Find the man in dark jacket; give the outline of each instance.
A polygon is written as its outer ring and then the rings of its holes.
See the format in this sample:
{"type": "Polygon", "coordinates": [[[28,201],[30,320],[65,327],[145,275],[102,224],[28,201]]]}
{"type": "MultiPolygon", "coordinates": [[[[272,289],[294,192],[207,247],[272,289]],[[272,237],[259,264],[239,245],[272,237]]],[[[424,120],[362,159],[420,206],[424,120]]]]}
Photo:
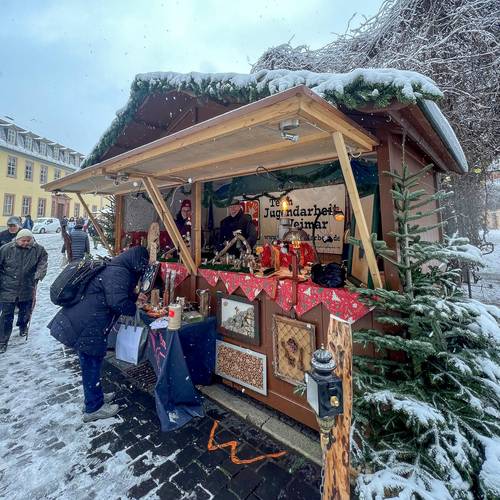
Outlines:
{"type": "Polygon", "coordinates": [[[15,216],[11,216],[7,221],[7,229],[1,232],[0,233],[0,247],[12,241],[21,228],[21,224],[19,218],[15,216]]]}
{"type": "MultiPolygon", "coordinates": [[[[75,226],[69,237],[71,241],[71,252],[72,260],[79,260],[83,258],[86,254],[90,254],[90,250],[89,239],[87,233],[83,230],[84,222],[83,218],[78,218],[75,224],[75,226]]],[[[66,252],[66,242],[62,248],[61,254],[66,252]]]]}
{"type": "Polygon", "coordinates": [[[36,284],[45,277],[47,270],[47,253],[43,247],[34,241],[31,231],[23,229],[16,234],[16,239],[0,248],[0,353],[5,352],[11,335],[15,308],[17,304],[19,310],[17,323],[20,329],[20,336],[26,336],[36,289],[36,284]]]}
{"type": "Polygon", "coordinates": [[[143,301],[147,298],[141,293],[138,298],[134,292],[138,281],[148,264],[148,251],[143,247],[134,247],[116,257],[97,275],[89,283],[82,300],[70,307],[63,307],[48,325],[52,336],[64,344],[78,351],[81,369],[85,404],[84,423],[99,419],[113,417],[119,410],[118,405],[110,404],[115,394],[103,394],[100,373],[107,346],[107,336],[115,318],[121,315],[134,316],[136,312],[136,300],[143,301]]]}
{"type": "MultiPolygon", "coordinates": [[[[255,244],[257,240],[257,232],[250,215],[244,213],[239,201],[237,200],[233,200],[228,208],[229,215],[221,221],[221,225],[218,250],[222,249],[227,241],[228,243],[234,236],[233,232],[240,230],[243,237],[245,237],[252,248],[255,244]]],[[[236,256],[240,253],[237,247],[235,245],[228,251],[236,256]]]]}

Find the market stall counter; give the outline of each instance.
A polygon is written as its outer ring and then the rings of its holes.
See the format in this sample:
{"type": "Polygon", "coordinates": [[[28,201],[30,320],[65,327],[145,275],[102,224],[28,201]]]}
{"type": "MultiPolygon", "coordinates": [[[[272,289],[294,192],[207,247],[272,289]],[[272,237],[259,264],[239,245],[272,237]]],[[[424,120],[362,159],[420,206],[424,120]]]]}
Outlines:
{"type": "Polygon", "coordinates": [[[163,328],[149,330],[146,348],[146,356],[157,376],[157,381],[154,392],[157,411],[161,424],[162,431],[170,431],[181,427],[194,417],[200,417],[204,416],[202,397],[194,385],[210,385],[214,371],[216,334],[215,329],[215,318],[209,318],[203,321],[191,324],[183,324],[181,328],[173,331],[163,328]]]}

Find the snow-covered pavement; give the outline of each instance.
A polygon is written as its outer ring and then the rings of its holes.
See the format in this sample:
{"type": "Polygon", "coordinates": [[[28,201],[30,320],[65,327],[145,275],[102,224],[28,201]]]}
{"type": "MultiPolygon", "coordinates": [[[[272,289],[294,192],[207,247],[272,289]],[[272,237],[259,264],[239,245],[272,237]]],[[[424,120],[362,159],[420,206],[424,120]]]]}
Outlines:
{"type": "Polygon", "coordinates": [[[58,309],[49,300],[49,287],[60,271],[62,238],[57,234],[38,235],[36,240],[45,247],[49,254],[48,276],[39,284],[37,299],[27,342],[18,336],[18,329],[14,329],[7,352],[0,357],[1,386],[0,391],[0,491],[0,497],[8,499],[47,498],[71,499],[88,498],[91,491],[100,491],[103,497],[114,498],[125,493],[137,480],[134,476],[119,473],[126,465],[129,458],[124,452],[115,455],[106,465],[110,472],[98,479],[77,472],[84,470],[91,441],[96,432],[116,424],[117,420],[108,420],[86,427],[82,422],[82,410],[83,398],[79,387],[80,379],[75,357],[51,337],[46,325],[58,309]]]}
{"type": "Polygon", "coordinates": [[[259,429],[238,419],[214,403],[207,400],[205,406],[207,417],[194,420],[176,432],[160,433],[153,397],[135,388],[116,368],[106,363],[104,387],[117,392],[121,412],[115,418],[89,424],[82,423],[83,399],[77,357],[51,337],[46,326],[58,309],[49,300],[49,286],[60,271],[62,241],[60,235],[38,235],[37,240],[47,249],[49,256],[48,274],[39,286],[36,305],[27,342],[19,337],[18,328],[14,329],[7,352],[0,357],[0,499],[12,500],[43,499],[72,500],[134,498],[145,498],[206,500],[255,498],[260,500],[319,498],[319,467],[290,452],[280,459],[242,466],[232,463],[226,450],[209,451],[206,446],[215,417],[221,423],[215,439],[238,440],[242,459],[284,449],[259,429]]]}

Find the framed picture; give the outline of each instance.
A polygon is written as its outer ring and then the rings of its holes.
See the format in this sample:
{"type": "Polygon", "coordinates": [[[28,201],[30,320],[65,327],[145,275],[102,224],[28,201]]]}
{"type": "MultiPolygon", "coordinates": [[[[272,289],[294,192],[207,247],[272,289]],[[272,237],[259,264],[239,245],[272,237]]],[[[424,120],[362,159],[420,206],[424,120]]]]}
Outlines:
{"type": "Polygon", "coordinates": [[[250,301],[245,298],[233,295],[228,295],[221,292],[217,292],[217,328],[219,332],[226,336],[237,339],[245,343],[256,345],[260,345],[259,322],[259,302],[256,300],[250,301]]]}
{"type": "Polygon", "coordinates": [[[313,352],[314,352],[316,343],[315,332],[315,325],[278,315],[274,315],[273,320],[273,367],[275,376],[291,384],[296,385],[304,381],[304,373],[309,370],[313,352]]]}
{"type": "Polygon", "coordinates": [[[215,373],[220,376],[226,379],[248,388],[260,394],[267,395],[267,356],[263,354],[235,345],[222,341],[216,340],[216,360],[215,373]]]}

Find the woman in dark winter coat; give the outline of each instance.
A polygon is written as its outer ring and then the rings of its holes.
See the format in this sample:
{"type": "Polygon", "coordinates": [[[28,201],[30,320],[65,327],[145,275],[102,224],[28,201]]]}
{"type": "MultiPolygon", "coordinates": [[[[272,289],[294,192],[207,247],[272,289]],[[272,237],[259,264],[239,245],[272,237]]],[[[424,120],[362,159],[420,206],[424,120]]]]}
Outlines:
{"type": "Polygon", "coordinates": [[[64,307],[58,312],[49,325],[52,336],[64,344],[78,351],[80,362],[85,400],[84,422],[114,416],[119,410],[118,405],[107,404],[113,399],[114,394],[103,394],[100,379],[100,372],[107,345],[107,336],[115,318],[121,315],[135,316],[136,312],[136,300],[144,301],[146,297],[141,293],[138,298],[134,291],[140,277],[148,264],[148,251],[143,247],[134,247],[116,257],[97,275],[89,283],[82,300],[72,307],[64,307]]]}

